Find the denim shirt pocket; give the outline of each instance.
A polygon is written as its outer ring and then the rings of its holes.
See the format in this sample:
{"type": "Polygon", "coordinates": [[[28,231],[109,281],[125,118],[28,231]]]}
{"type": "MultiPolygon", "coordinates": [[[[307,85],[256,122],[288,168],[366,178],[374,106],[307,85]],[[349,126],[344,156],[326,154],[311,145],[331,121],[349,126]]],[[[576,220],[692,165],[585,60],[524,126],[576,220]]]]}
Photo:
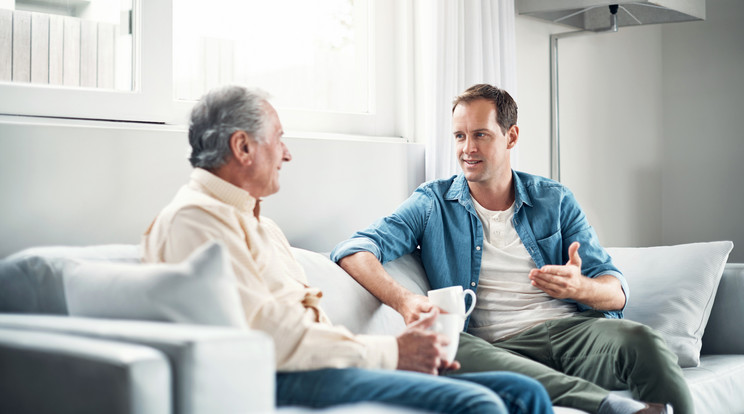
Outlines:
{"type": "Polygon", "coordinates": [[[562,235],[560,229],[557,232],[547,237],[537,240],[538,246],[542,252],[546,260],[550,264],[562,264],[562,235]]]}

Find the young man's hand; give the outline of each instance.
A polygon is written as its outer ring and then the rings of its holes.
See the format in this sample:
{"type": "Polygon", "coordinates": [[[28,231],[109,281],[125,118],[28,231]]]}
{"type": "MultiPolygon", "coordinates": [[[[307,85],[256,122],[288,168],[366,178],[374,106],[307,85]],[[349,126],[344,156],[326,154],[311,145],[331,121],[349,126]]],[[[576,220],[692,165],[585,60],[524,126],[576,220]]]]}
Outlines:
{"type": "Polygon", "coordinates": [[[587,278],[581,274],[581,267],[582,261],[578,253],[579,247],[579,242],[573,242],[569,248],[569,261],[564,265],[546,265],[539,269],[534,269],[530,271],[529,276],[532,285],[544,291],[552,297],[559,299],[576,299],[580,294],[584,287],[587,278]]]}
{"type": "Polygon", "coordinates": [[[406,295],[406,297],[396,309],[403,317],[406,325],[408,325],[418,320],[422,313],[428,313],[433,311],[435,307],[431,304],[426,296],[411,293],[410,295],[406,295]]]}

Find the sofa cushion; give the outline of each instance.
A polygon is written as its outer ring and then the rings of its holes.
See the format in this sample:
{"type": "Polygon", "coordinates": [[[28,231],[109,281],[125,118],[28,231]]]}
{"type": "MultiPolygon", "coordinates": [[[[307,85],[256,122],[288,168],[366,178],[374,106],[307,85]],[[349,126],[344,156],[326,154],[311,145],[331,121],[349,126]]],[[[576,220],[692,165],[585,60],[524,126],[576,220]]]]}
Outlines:
{"type": "Polygon", "coordinates": [[[330,260],[327,254],[322,254],[298,248],[292,248],[293,255],[303,268],[310,285],[321,289],[323,296],[319,305],[329,317],[333,324],[344,326],[352,332],[358,334],[386,334],[397,335],[405,329],[405,324],[402,317],[394,310],[381,302],[358,283],[339,266],[330,260]]]}
{"type": "Polygon", "coordinates": [[[681,367],[693,367],[698,366],[700,359],[701,340],[708,320],[722,273],[733,243],[729,241],[642,248],[611,248],[607,249],[617,267],[622,271],[628,282],[630,290],[629,300],[625,312],[625,318],[649,325],[660,332],[670,348],[678,357],[678,362],[681,367]]]}
{"type": "MultiPolygon", "coordinates": [[[[0,400],[0,413],[13,413],[97,414],[101,413],[126,414],[135,412],[161,414],[174,412],[171,400],[172,372],[164,354],[150,347],[103,339],[96,339],[58,333],[7,328],[0,322],[0,389],[2,393],[0,400]]],[[[33,318],[38,315],[0,315],[0,317],[33,318]]],[[[71,318],[57,316],[56,318],[70,320],[71,318]]]]}
{"type": "MultiPolygon", "coordinates": [[[[31,331],[101,341],[112,341],[123,345],[130,344],[144,346],[156,352],[162,352],[171,363],[167,372],[172,380],[172,390],[164,392],[158,389],[147,389],[173,402],[173,407],[168,407],[168,413],[190,414],[213,413],[272,413],[274,405],[275,375],[274,350],[272,338],[263,332],[221,327],[125,320],[104,320],[92,318],[34,315],[0,315],[0,328],[22,333],[31,331]]],[[[131,409],[126,412],[152,413],[156,411],[131,409]]],[[[98,414],[111,412],[98,409],[98,414]]]]}
{"type": "Polygon", "coordinates": [[[55,314],[68,314],[62,277],[62,271],[65,263],[71,259],[77,259],[134,263],[139,262],[138,245],[98,245],[81,247],[73,246],[49,246],[29,248],[9,256],[0,262],[0,312],[55,314]]]}
{"type": "Polygon", "coordinates": [[[60,258],[102,261],[132,263],[136,263],[140,262],[139,246],[132,244],[101,244],[103,245],[80,246],[46,246],[32,247],[13,254],[6,258],[13,259],[26,257],[47,258],[47,259],[60,258]]]}
{"type": "Polygon", "coordinates": [[[744,360],[744,355],[703,355],[699,366],[684,369],[683,373],[692,394],[696,413],[740,413],[744,412],[744,360]]]}
{"type": "Polygon", "coordinates": [[[66,262],[63,271],[65,297],[70,315],[109,318],[145,320],[240,327],[246,327],[229,255],[221,243],[213,241],[204,244],[180,264],[163,263],[151,264],[118,263],[72,259],[66,262]]]}

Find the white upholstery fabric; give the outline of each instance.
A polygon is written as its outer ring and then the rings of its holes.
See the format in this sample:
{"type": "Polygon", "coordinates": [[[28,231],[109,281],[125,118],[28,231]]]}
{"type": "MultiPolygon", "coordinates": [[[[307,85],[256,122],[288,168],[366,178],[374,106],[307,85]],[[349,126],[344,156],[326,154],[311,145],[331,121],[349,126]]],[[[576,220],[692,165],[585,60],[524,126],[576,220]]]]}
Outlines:
{"type": "MultiPolygon", "coordinates": [[[[107,340],[87,338],[54,333],[8,328],[0,323],[0,395],[0,412],[6,413],[109,414],[141,413],[164,414],[172,413],[172,383],[171,370],[164,354],[150,347],[107,340]]],[[[24,315],[19,318],[35,318],[24,315]]]]}
{"type": "Polygon", "coordinates": [[[407,254],[393,261],[387,263],[383,266],[393,279],[414,293],[426,296],[427,292],[431,289],[424,270],[419,258],[412,254],[407,254]]]}
{"type": "Polygon", "coordinates": [[[65,264],[73,259],[127,263],[139,263],[138,245],[95,245],[82,247],[68,246],[50,246],[29,248],[9,256],[0,262],[0,312],[59,314],[68,314],[62,278],[62,274],[65,264]]]}
{"type": "Polygon", "coordinates": [[[691,391],[697,413],[719,413],[744,414],[744,355],[704,355],[698,367],[684,369],[683,372],[691,391]]]}
{"type": "Polygon", "coordinates": [[[0,329],[7,329],[55,333],[144,345],[162,352],[170,361],[172,371],[175,403],[173,412],[186,414],[213,413],[263,413],[272,412],[275,398],[274,355],[272,339],[262,332],[220,327],[135,321],[104,320],[91,318],[52,316],[0,314],[0,329]]]}
{"type": "Polygon", "coordinates": [[[649,325],[660,332],[670,348],[678,357],[680,367],[698,367],[703,333],[709,317],[722,272],[733,245],[729,240],[720,242],[700,243],[644,248],[611,248],[607,249],[617,267],[622,271],[628,282],[630,289],[630,298],[625,311],[625,318],[649,325]]]}
{"type": "Polygon", "coordinates": [[[66,301],[70,315],[109,318],[161,321],[184,323],[229,326],[242,328],[246,326],[229,256],[220,243],[210,242],[200,247],[184,262],[177,264],[135,264],[72,260],[65,265],[63,273],[66,301]]]}
{"type": "Polygon", "coordinates": [[[8,256],[9,259],[28,257],[59,258],[89,260],[135,263],[139,263],[139,246],[128,244],[110,244],[106,245],[76,246],[48,246],[34,247],[26,249],[8,256]]]}
{"type": "Polygon", "coordinates": [[[319,306],[324,310],[334,325],[342,325],[354,333],[375,334],[399,334],[405,327],[402,317],[391,308],[383,304],[360,285],[340,267],[333,262],[325,255],[298,248],[292,248],[293,254],[305,271],[310,286],[320,288],[323,293],[319,306]]]}
{"type": "MultiPolygon", "coordinates": [[[[310,285],[321,289],[323,296],[320,305],[334,324],[344,326],[354,333],[397,335],[405,329],[405,323],[401,315],[391,308],[383,304],[358,283],[340,267],[333,262],[325,255],[298,248],[292,248],[293,254],[304,269],[310,285]]],[[[410,254],[383,265],[387,272],[403,286],[415,293],[425,295],[429,288],[429,284],[419,260],[410,254]]]]}

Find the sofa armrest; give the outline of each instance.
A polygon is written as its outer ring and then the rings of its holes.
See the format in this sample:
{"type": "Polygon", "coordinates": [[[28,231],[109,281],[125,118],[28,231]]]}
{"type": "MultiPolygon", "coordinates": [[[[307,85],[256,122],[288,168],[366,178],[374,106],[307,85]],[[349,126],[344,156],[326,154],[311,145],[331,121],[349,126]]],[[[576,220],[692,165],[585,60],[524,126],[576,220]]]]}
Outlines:
{"type": "Polygon", "coordinates": [[[744,331],[741,327],[744,323],[744,275],[744,263],[727,263],[724,270],[702,341],[702,354],[744,354],[744,331]]]}
{"type": "Polygon", "coordinates": [[[275,362],[273,344],[270,337],[260,332],[220,327],[153,322],[56,316],[0,314],[0,328],[50,332],[143,345],[159,350],[168,358],[173,370],[174,410],[179,413],[236,412],[271,412],[275,407],[275,362]]]}
{"type": "Polygon", "coordinates": [[[118,414],[141,413],[172,413],[170,368],[166,358],[161,352],[144,346],[56,333],[40,332],[0,328],[0,413],[55,413],[66,414],[107,413],[118,414]]]}

